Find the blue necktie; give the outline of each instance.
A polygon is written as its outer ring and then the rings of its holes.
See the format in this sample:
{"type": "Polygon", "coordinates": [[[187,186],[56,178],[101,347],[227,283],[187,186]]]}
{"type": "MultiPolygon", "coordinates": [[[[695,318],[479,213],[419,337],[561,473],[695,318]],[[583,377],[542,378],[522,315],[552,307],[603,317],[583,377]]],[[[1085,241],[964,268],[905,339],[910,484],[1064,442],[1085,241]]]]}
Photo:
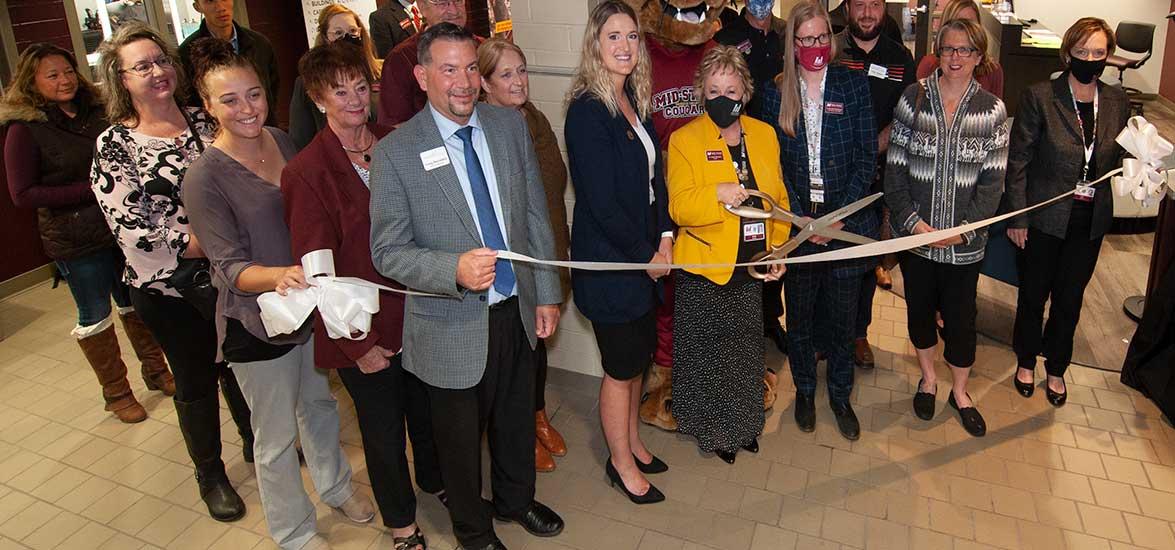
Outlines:
{"type": "MultiPolygon", "coordinates": [[[[466,169],[474,200],[478,222],[485,246],[495,250],[508,250],[500,229],[487,182],[472,140],[473,127],[467,126],[459,129],[455,134],[462,140],[466,169]]],[[[510,260],[500,259],[496,261],[494,289],[503,296],[509,297],[515,284],[515,277],[510,260]]]]}

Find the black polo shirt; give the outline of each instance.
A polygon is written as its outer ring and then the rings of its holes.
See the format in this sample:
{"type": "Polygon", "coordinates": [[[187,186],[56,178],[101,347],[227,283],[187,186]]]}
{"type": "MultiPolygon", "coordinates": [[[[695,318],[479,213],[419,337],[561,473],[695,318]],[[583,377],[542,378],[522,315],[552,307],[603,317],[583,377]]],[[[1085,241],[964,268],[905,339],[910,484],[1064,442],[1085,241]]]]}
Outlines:
{"type": "Polygon", "coordinates": [[[908,86],[916,81],[915,68],[911,54],[903,45],[882,34],[873,49],[867,53],[858,46],[847,28],[836,36],[840,46],[840,63],[846,67],[866,73],[869,81],[876,124],[879,132],[893,121],[893,112],[903,92],[908,86]]]}
{"type": "Polygon", "coordinates": [[[744,7],[743,12],[726,24],[714,37],[716,43],[735,47],[741,51],[748,65],[755,90],[751,102],[747,107],[748,114],[756,118],[761,118],[758,99],[759,92],[782,71],[783,33],[778,31],[784,28],[783,21],[773,15],[770,30],[764,32],[752,26],[746,17],[744,7]]]}

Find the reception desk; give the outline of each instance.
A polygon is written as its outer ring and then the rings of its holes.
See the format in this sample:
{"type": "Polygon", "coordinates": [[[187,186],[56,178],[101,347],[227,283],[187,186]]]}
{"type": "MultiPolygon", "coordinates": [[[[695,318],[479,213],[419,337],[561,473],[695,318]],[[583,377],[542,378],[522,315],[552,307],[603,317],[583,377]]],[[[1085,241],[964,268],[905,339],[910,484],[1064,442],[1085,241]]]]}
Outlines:
{"type": "MultiPolygon", "coordinates": [[[[1003,98],[1010,116],[1015,116],[1020,96],[1024,89],[1035,83],[1048,80],[1052,73],[1062,70],[1059,54],[1059,44],[1042,46],[1034,42],[1024,31],[1029,30],[1048,30],[1039,24],[1029,25],[1012,16],[995,16],[987,8],[981,8],[981,23],[987,32],[990,42],[990,54],[1002,66],[1005,78],[1003,98]]],[[[1062,30],[1056,34],[1064,34],[1062,30]]]]}

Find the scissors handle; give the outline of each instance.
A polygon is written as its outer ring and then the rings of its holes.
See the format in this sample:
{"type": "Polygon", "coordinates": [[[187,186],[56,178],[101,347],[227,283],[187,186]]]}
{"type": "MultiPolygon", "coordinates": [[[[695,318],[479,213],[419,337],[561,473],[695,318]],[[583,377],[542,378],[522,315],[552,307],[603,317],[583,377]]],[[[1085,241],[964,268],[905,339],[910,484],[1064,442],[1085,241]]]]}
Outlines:
{"type": "MultiPolygon", "coordinates": [[[[773,250],[768,250],[757,253],[749,259],[752,262],[757,262],[765,260],[778,259],[782,257],[785,253],[781,254],[777,248],[773,250]]],[[[769,273],[770,266],[747,266],[746,268],[751,277],[760,280],[766,280],[769,273]],[[762,269],[767,271],[759,271],[762,269]]]]}
{"type": "Polygon", "coordinates": [[[763,207],[759,208],[748,205],[741,205],[733,207],[728,205],[724,205],[727,210],[733,214],[744,218],[755,219],[769,219],[776,216],[780,209],[778,205],[771,196],[758,190],[752,189],[746,189],[747,194],[762,199],[763,207]]]}

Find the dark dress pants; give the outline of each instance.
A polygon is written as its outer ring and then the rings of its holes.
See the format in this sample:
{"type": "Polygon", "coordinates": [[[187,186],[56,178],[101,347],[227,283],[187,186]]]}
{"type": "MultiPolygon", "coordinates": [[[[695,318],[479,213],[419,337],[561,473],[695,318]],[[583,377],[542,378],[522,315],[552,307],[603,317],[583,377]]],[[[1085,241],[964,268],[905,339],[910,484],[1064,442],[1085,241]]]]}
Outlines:
{"type": "Polygon", "coordinates": [[[522,323],[517,299],[513,298],[490,307],[486,369],[479,384],[467,389],[447,389],[428,386],[436,446],[455,536],[464,548],[480,548],[496,540],[492,523],[493,512],[483,501],[481,495],[481,436],[486,433],[490,452],[493,507],[500,516],[514,517],[524,513],[534,499],[535,483],[534,356],[522,323]]]}
{"type": "Polygon", "coordinates": [[[829,263],[791,265],[783,277],[786,303],[789,362],[797,393],[813,397],[816,392],[817,377],[815,356],[817,351],[825,351],[827,358],[827,374],[830,403],[841,404],[849,402],[854,376],[852,360],[852,337],[862,277],[859,272],[838,276],[829,263]]]}

